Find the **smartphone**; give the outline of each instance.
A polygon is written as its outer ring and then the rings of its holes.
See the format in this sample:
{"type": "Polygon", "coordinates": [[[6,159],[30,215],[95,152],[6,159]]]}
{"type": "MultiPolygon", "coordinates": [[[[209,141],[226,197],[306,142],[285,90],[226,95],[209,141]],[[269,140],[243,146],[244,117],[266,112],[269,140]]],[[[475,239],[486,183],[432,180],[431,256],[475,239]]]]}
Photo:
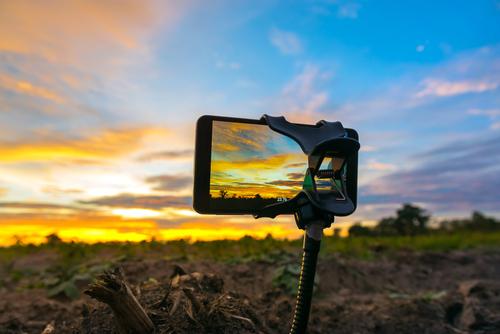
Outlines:
{"type": "MultiPolygon", "coordinates": [[[[295,140],[274,131],[262,120],[215,116],[201,116],[197,123],[196,133],[195,168],[193,206],[198,213],[207,214],[252,214],[271,204],[286,202],[301,192],[306,171],[308,166],[307,157],[295,140]]],[[[347,192],[353,185],[347,187],[347,192]]],[[[308,125],[300,124],[313,127],[316,125],[308,125]]],[[[356,183],[354,190],[358,187],[356,183]]]]}

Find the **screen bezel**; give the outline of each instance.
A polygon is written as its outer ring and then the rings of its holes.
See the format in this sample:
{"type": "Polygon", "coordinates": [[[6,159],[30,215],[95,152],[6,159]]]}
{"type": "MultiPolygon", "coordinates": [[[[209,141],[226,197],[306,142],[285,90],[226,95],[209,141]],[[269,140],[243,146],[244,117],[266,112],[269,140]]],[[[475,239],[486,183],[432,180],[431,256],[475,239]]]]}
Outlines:
{"type": "MultiPolygon", "coordinates": [[[[240,215],[246,215],[255,213],[255,211],[238,209],[239,210],[218,210],[210,207],[210,185],[211,163],[212,135],[212,127],[213,121],[231,122],[263,125],[267,125],[264,119],[250,119],[220,116],[205,115],[198,118],[196,129],[195,157],[194,162],[194,179],[193,202],[193,207],[195,211],[201,214],[240,215]]],[[[348,158],[347,181],[346,188],[348,196],[356,209],[357,203],[357,176],[358,154],[357,152],[348,158]]],[[[358,140],[358,134],[354,129],[346,128],[348,137],[358,140]]],[[[314,127],[319,125],[303,124],[299,124],[302,125],[314,127]]],[[[307,156],[303,157],[307,162],[307,156]]]]}
{"type": "MultiPolygon", "coordinates": [[[[357,151],[348,157],[346,162],[347,166],[347,172],[346,179],[347,177],[346,188],[348,198],[352,201],[354,208],[353,213],[357,207],[357,197],[358,185],[357,187],[358,179],[358,151],[357,151]]],[[[345,128],[348,138],[352,138],[359,142],[359,136],[356,130],[349,128],[345,128]]]]}
{"type": "Polygon", "coordinates": [[[210,208],[210,195],[209,197],[210,187],[211,159],[212,139],[212,127],[213,121],[231,122],[240,123],[266,125],[265,120],[248,119],[231,117],[204,115],[198,119],[197,123],[196,132],[194,171],[193,207],[196,212],[203,214],[251,214],[253,211],[231,210],[215,210],[210,208]]]}

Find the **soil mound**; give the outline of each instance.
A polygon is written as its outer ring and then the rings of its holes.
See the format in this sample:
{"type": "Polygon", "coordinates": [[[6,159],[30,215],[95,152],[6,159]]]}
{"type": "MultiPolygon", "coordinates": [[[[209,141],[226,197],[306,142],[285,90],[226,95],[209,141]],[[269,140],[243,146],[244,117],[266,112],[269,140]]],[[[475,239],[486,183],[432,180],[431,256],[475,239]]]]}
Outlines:
{"type": "MultiPolygon", "coordinates": [[[[244,296],[234,293],[224,291],[224,280],[215,274],[194,272],[187,274],[182,268],[178,267],[170,281],[161,283],[155,280],[151,280],[131,288],[139,302],[147,312],[155,327],[155,333],[257,333],[270,332],[266,328],[262,319],[253,311],[256,307],[244,296]]],[[[113,333],[121,328],[116,323],[113,312],[106,306],[102,305],[90,311],[86,308],[83,313],[83,320],[79,332],[83,334],[98,333],[113,333]]]]}

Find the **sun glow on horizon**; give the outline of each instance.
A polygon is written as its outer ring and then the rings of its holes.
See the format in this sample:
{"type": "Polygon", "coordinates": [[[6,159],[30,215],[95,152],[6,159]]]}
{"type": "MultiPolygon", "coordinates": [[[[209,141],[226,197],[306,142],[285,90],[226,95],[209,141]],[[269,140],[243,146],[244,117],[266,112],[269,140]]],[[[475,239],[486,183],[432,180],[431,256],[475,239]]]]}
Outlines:
{"type": "Polygon", "coordinates": [[[239,239],[245,236],[251,236],[257,238],[264,238],[269,234],[276,238],[298,238],[302,235],[302,231],[298,230],[292,221],[276,223],[262,222],[255,222],[251,224],[238,224],[219,222],[215,219],[207,219],[206,223],[190,222],[183,223],[172,227],[161,227],[153,222],[149,223],[142,221],[135,222],[136,227],[117,227],[105,222],[102,227],[94,226],[85,227],[73,222],[57,226],[50,226],[45,223],[30,223],[22,225],[18,223],[4,224],[0,234],[0,246],[8,246],[19,242],[25,244],[40,244],[46,242],[46,237],[51,234],[56,234],[64,241],[69,242],[73,241],[91,243],[115,241],[124,242],[134,242],[147,241],[153,239],[164,241],[182,239],[194,241],[208,241],[224,239],[239,239]]]}
{"type": "Polygon", "coordinates": [[[111,212],[112,214],[123,217],[124,218],[152,218],[161,216],[161,212],[155,211],[155,210],[131,208],[119,208],[115,209],[112,209],[111,212]]]}

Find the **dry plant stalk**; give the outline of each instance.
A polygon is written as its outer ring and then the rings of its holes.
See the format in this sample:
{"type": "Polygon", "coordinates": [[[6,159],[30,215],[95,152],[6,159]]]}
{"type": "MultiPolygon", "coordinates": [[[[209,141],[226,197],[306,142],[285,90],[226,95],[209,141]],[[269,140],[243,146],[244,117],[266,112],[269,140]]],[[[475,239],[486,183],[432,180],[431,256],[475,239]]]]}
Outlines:
{"type": "Polygon", "coordinates": [[[154,330],[154,325],[149,317],[134,295],[131,289],[125,280],[123,272],[121,268],[116,268],[110,271],[107,271],[100,275],[94,283],[93,282],[84,293],[95,299],[108,305],[112,310],[116,320],[119,333],[124,334],[152,333],[154,330]]]}
{"type": "Polygon", "coordinates": [[[44,329],[41,334],[53,334],[55,330],[55,323],[54,321],[50,321],[52,322],[48,323],[44,329]]]}

